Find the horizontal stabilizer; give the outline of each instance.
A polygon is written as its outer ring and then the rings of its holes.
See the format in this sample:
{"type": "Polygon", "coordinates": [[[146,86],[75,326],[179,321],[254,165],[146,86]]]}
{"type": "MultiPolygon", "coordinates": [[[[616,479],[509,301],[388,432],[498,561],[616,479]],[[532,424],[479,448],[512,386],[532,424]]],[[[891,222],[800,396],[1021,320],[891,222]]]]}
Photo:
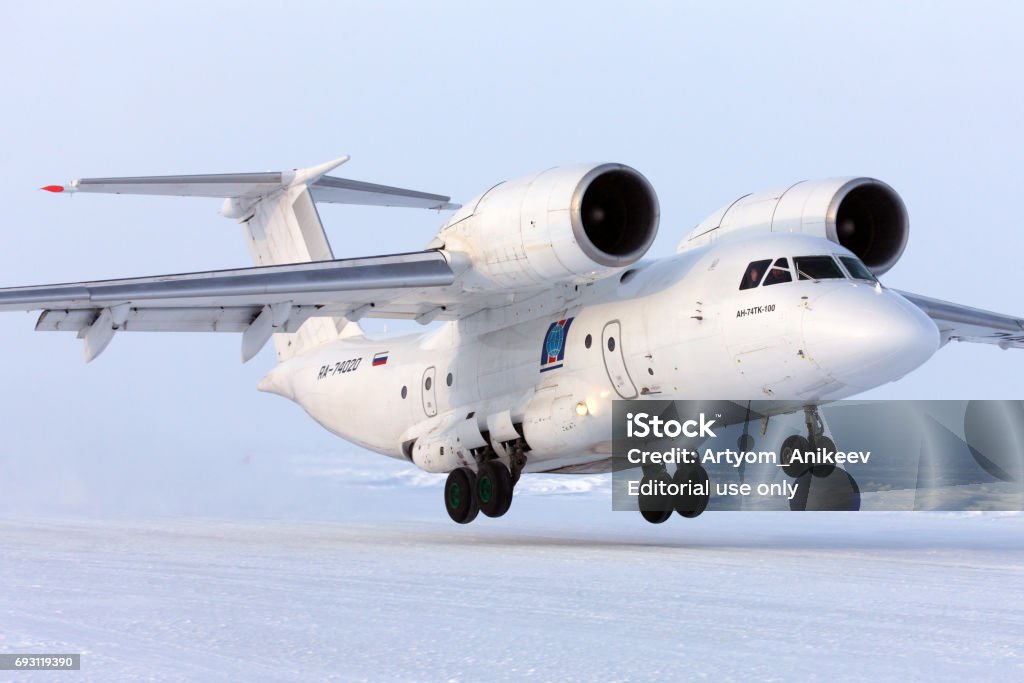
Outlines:
{"type": "Polygon", "coordinates": [[[65,185],[46,185],[42,189],[57,193],[88,193],[225,198],[254,198],[283,189],[304,184],[308,186],[314,201],[343,204],[447,210],[459,208],[457,204],[452,204],[447,196],[323,175],[348,160],[347,156],[311,168],[280,172],[88,178],[74,180],[65,185]]]}

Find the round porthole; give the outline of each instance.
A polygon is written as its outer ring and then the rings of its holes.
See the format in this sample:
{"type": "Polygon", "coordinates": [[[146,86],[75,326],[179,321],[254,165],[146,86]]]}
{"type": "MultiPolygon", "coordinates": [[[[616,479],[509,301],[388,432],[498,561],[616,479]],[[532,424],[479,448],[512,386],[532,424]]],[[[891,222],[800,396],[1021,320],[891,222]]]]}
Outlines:
{"type": "Polygon", "coordinates": [[[585,348],[589,349],[592,345],[592,336],[588,333],[585,338],[585,348]]]}
{"type": "Polygon", "coordinates": [[[403,386],[401,389],[401,398],[403,399],[407,398],[408,392],[407,386],[403,386]]]}
{"type": "Polygon", "coordinates": [[[425,389],[429,391],[431,389],[432,385],[432,379],[431,377],[427,377],[424,384],[425,389]]]}
{"type": "Polygon", "coordinates": [[[607,347],[609,352],[613,352],[615,349],[615,341],[614,337],[609,337],[607,343],[607,347]]]}
{"type": "Polygon", "coordinates": [[[448,387],[451,387],[453,383],[453,374],[449,372],[446,377],[446,383],[448,387]]]}

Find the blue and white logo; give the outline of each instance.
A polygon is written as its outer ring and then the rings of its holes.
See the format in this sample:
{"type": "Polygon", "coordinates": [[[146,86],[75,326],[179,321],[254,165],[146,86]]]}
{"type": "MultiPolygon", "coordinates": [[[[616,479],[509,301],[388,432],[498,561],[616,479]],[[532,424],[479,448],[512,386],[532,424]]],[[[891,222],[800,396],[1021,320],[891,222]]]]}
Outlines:
{"type": "Polygon", "coordinates": [[[542,372],[562,367],[564,357],[568,330],[574,318],[569,318],[551,323],[546,334],[542,348],[540,371],[542,372]]]}

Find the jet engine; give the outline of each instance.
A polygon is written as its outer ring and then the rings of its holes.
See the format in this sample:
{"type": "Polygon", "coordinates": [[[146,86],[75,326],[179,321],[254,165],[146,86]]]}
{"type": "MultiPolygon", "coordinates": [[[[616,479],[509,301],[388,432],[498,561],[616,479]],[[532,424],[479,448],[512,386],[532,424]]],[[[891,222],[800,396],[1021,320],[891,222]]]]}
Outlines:
{"type": "Polygon", "coordinates": [[[826,238],[852,251],[877,275],[885,273],[898,261],[906,246],[909,235],[909,220],[905,206],[899,194],[883,181],[865,177],[801,181],[786,188],[746,195],[717,211],[702,222],[680,243],[678,252],[706,244],[724,236],[742,232],[801,232],[826,238]]]}
{"type": "Polygon", "coordinates": [[[631,265],[646,253],[658,232],[659,206],[656,194],[644,175],[625,165],[609,163],[551,168],[535,175],[501,183],[468,203],[442,228],[432,246],[443,246],[456,262],[463,256],[478,277],[467,280],[467,285],[479,289],[529,286],[563,281],[581,283],[599,279],[631,265]]]}

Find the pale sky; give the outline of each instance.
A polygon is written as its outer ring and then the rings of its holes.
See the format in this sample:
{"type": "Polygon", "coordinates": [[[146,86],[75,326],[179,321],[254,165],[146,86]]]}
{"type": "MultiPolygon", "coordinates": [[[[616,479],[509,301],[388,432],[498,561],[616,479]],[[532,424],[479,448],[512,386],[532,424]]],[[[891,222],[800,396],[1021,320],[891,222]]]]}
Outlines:
{"type": "MultiPolygon", "coordinates": [[[[203,2],[4,3],[0,16],[0,78],[2,135],[0,287],[248,265],[240,227],[217,215],[217,200],[49,195],[36,188],[84,176],[278,170],[315,164],[346,153],[353,157],[336,175],[446,194],[463,201],[503,179],[564,163],[620,160],[644,172],[660,195],[662,228],[650,256],[666,255],[701,218],[742,194],[807,178],[865,174],[883,179],[903,195],[911,215],[911,238],[903,260],[882,280],[889,286],[1007,313],[1022,314],[1020,220],[1015,211],[1024,174],[1021,5],[1007,2],[536,3],[203,2]]],[[[355,450],[315,425],[297,406],[254,388],[274,361],[270,347],[248,365],[240,365],[238,335],[119,335],[99,360],[86,366],[74,335],[33,333],[34,315],[1,314],[0,476],[32,460],[42,475],[55,467],[116,471],[151,466],[156,475],[212,458],[355,450]]],[[[1024,353],[977,345],[951,345],[906,379],[866,395],[887,398],[1021,398],[1024,353]]],[[[407,210],[322,207],[336,256],[347,257],[420,249],[431,239],[444,216],[407,210]]]]}

